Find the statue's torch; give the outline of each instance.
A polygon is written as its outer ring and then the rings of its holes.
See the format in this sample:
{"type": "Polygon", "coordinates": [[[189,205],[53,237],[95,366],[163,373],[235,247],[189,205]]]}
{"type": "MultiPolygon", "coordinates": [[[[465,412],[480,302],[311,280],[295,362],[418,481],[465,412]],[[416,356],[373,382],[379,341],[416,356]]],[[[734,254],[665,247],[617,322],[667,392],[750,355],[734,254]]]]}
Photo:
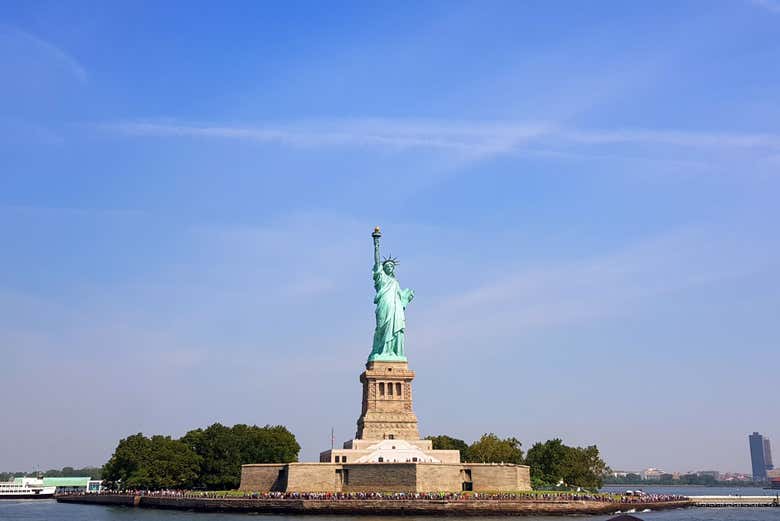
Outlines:
{"type": "Polygon", "coordinates": [[[375,269],[378,269],[380,262],[380,255],[379,251],[380,247],[379,243],[381,235],[381,232],[379,226],[376,226],[372,234],[374,250],[374,263],[375,269]]]}

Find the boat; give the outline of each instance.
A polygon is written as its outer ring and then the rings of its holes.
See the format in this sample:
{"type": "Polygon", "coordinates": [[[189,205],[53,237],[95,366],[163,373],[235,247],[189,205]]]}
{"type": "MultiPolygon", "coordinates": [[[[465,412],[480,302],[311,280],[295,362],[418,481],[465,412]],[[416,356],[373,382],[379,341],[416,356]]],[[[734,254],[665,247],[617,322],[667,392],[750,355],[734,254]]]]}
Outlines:
{"type": "Polygon", "coordinates": [[[0,482],[0,500],[12,499],[16,500],[23,499],[49,499],[54,497],[56,486],[43,486],[43,480],[39,478],[17,478],[13,481],[9,482],[0,482]]]}

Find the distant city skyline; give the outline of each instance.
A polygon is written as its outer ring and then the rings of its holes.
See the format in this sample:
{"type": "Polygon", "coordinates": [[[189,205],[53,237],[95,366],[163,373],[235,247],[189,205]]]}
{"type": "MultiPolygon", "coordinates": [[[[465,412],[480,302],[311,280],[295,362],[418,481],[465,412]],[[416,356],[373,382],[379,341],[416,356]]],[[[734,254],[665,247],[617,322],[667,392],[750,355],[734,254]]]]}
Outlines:
{"type": "Polygon", "coordinates": [[[703,470],[693,470],[689,469],[684,471],[661,469],[656,467],[647,467],[642,469],[629,470],[621,469],[620,470],[612,469],[611,474],[617,477],[624,477],[628,474],[634,474],[638,475],[644,479],[657,479],[661,476],[665,475],[669,475],[676,479],[681,476],[690,475],[710,475],[717,479],[741,477],[752,478],[750,473],[717,469],[703,470]]]}
{"type": "Polygon", "coordinates": [[[770,439],[755,431],[748,436],[750,456],[752,469],[752,473],[754,481],[766,481],[768,476],[767,472],[774,469],[772,461],[770,439]]]}
{"type": "Polygon", "coordinates": [[[416,293],[406,316],[405,352],[416,375],[414,400],[422,436],[445,434],[471,442],[488,432],[521,440],[525,452],[535,443],[559,437],[568,445],[596,445],[611,468],[751,471],[744,437],[754,429],[778,439],[780,416],[770,413],[780,333],[780,236],[780,15],[760,1],[621,2],[263,2],[48,2],[8,0],[0,3],[0,264],[0,383],[15,398],[4,403],[0,467],[16,470],[103,465],[121,439],[138,432],[176,436],[213,423],[284,424],[299,439],[302,461],[316,461],[320,451],[353,438],[361,408],[359,376],[371,349],[374,326],[371,230],[382,226],[382,254],[399,257],[398,278],[416,293]]]}

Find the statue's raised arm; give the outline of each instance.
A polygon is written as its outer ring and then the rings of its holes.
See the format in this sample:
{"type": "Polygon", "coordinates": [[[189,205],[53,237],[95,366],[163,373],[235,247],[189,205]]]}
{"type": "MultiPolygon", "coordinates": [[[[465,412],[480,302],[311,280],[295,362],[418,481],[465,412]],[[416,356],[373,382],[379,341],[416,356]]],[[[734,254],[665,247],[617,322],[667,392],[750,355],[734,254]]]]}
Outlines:
{"type": "Polygon", "coordinates": [[[379,227],[377,226],[372,234],[374,246],[374,262],[373,271],[376,272],[380,269],[381,260],[380,262],[380,251],[379,240],[381,236],[381,232],[379,227]]]}
{"type": "Polygon", "coordinates": [[[406,361],[404,350],[405,320],[405,308],[414,297],[414,292],[410,289],[402,290],[395,276],[395,270],[399,261],[391,256],[381,262],[379,247],[379,240],[382,234],[377,226],[372,234],[374,245],[374,256],[373,277],[376,294],[374,299],[376,324],[374,335],[372,351],[369,357],[369,361],[406,361]]]}

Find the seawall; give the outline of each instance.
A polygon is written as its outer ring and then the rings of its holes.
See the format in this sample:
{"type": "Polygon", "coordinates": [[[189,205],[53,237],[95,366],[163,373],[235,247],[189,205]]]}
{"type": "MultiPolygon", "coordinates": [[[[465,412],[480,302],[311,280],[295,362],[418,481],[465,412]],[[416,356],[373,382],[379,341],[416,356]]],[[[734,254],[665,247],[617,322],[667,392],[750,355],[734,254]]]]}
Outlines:
{"type": "Polygon", "coordinates": [[[70,502],[77,503],[94,504],[112,506],[126,506],[135,507],[140,506],[141,496],[130,494],[91,494],[93,495],[81,496],[77,495],[71,496],[55,496],[58,502],[70,502]],[[80,499],[84,501],[77,501],[80,499]]]}
{"type": "Polygon", "coordinates": [[[146,508],[171,509],[208,512],[235,512],[277,514],[338,515],[431,515],[435,516],[540,515],[585,514],[611,514],[619,510],[623,511],[634,508],[638,511],[646,509],[656,510],[688,507],[692,505],[692,501],[677,501],[646,503],[621,503],[590,501],[557,500],[365,500],[262,499],[242,498],[209,498],[113,495],[102,494],[98,495],[66,496],[57,496],[57,502],[103,505],[122,505],[146,508]]]}

